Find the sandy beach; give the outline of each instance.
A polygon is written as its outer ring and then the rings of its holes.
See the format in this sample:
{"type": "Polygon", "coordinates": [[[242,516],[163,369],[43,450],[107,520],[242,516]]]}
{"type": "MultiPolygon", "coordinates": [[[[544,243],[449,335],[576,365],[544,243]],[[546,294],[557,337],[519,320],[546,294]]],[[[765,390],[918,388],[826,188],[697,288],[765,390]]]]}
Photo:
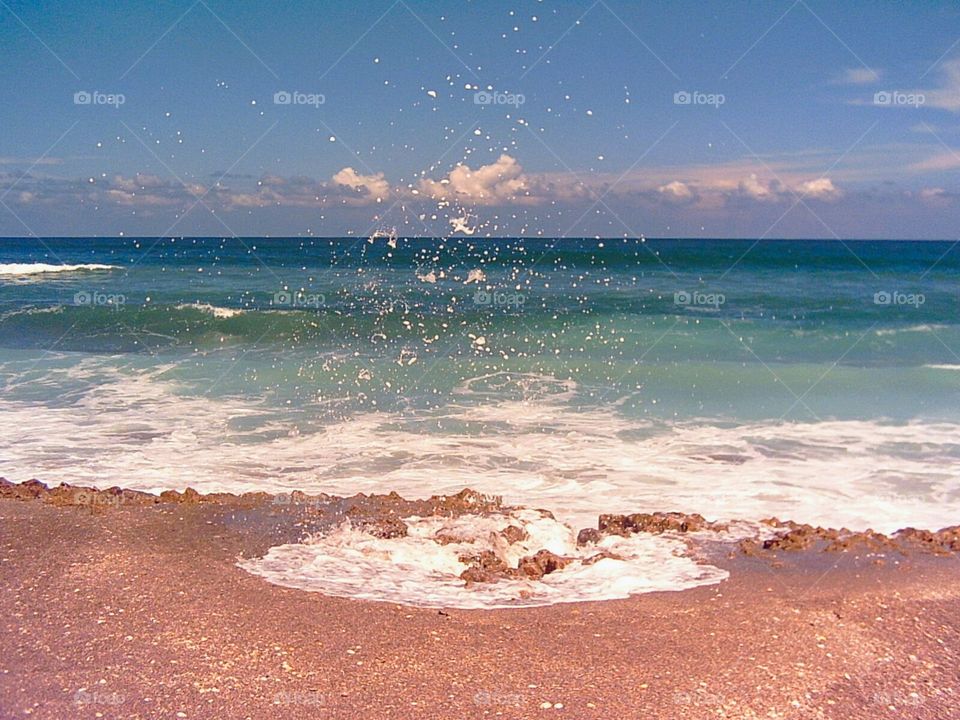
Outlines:
{"type": "Polygon", "coordinates": [[[339,598],[274,585],[237,567],[238,558],[259,556],[270,546],[303,532],[303,523],[278,514],[263,497],[222,498],[215,502],[139,500],[117,505],[69,504],[48,494],[36,499],[13,499],[0,499],[0,618],[0,706],[4,718],[488,718],[954,718],[960,702],[960,566],[955,555],[800,551],[748,555],[738,551],[717,562],[732,574],[721,584],[684,591],[643,594],[624,600],[496,610],[441,610],[339,598]]]}

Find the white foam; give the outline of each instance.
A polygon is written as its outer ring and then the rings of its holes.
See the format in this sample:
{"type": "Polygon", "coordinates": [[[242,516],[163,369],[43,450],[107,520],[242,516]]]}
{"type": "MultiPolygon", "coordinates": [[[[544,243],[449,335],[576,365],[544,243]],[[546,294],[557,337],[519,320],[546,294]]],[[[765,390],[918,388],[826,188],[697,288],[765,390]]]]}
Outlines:
{"type": "Polygon", "coordinates": [[[636,535],[629,538],[609,536],[596,545],[577,547],[572,529],[535,511],[525,510],[485,517],[470,515],[455,519],[407,517],[408,537],[384,540],[351,527],[348,521],[332,531],[303,543],[274,546],[263,558],[240,561],[239,566],[276,584],[338,596],[430,607],[469,608],[526,607],[568,602],[617,599],[644,592],[679,590],[721,582],[729,573],[684,556],[686,546],[678,540],[662,536],[636,535]],[[544,576],[542,580],[514,579],[468,586],[459,576],[469,566],[459,559],[489,549],[514,569],[522,558],[543,549],[573,560],[566,567],[544,576]],[[510,545],[498,533],[509,524],[525,529],[528,538],[510,545]],[[619,556],[584,563],[603,551],[619,556]]]}
{"type": "Polygon", "coordinates": [[[36,263],[11,263],[9,264],[0,264],[0,276],[21,276],[70,272],[97,271],[104,271],[116,269],[120,269],[120,266],[101,264],[58,264],[36,263]]]}
{"type": "MultiPolygon", "coordinates": [[[[163,377],[164,366],[149,375],[129,375],[90,358],[43,378],[45,392],[66,382],[87,387],[71,393],[71,403],[50,407],[35,401],[36,375],[6,386],[0,402],[0,474],[10,479],[126,486],[151,491],[192,486],[201,491],[303,491],[345,494],[396,491],[410,498],[457,492],[465,487],[504,497],[508,503],[547,508],[575,527],[594,526],[599,512],[697,511],[710,519],[758,519],[772,515],[814,524],[891,532],[908,525],[932,529],[956,524],[960,492],[960,425],[943,422],[886,423],[866,420],[726,425],[691,421],[662,426],[625,418],[613,408],[576,409],[567,403],[570,384],[527,377],[532,399],[498,400],[468,387],[490,386],[496,377],[466,385],[459,404],[425,415],[364,412],[325,426],[306,425],[252,400],[187,395],[163,377]]],[[[307,408],[321,414],[323,406],[307,408]]]]}
{"type": "Polygon", "coordinates": [[[0,314],[0,321],[23,315],[59,314],[64,310],[63,305],[53,305],[51,306],[34,306],[13,310],[0,314]]]}
{"type": "Polygon", "coordinates": [[[887,328],[877,329],[874,333],[878,336],[889,336],[904,333],[930,333],[939,330],[947,329],[949,326],[941,324],[921,324],[897,328],[887,328]]]}
{"type": "Polygon", "coordinates": [[[179,310],[188,309],[196,310],[203,313],[211,315],[219,319],[231,318],[244,313],[245,311],[241,309],[227,308],[206,303],[197,302],[190,304],[180,304],[175,307],[179,310]]]}

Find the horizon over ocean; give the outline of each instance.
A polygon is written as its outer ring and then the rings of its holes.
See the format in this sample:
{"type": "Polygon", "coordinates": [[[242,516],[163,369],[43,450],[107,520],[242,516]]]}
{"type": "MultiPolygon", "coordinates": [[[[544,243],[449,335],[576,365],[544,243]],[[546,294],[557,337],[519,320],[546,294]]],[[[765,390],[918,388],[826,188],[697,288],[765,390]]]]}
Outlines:
{"type": "MultiPolygon", "coordinates": [[[[750,236],[649,236],[645,235],[633,237],[613,236],[582,236],[566,235],[562,236],[530,235],[474,236],[425,235],[412,235],[396,234],[397,240],[469,240],[473,242],[516,240],[579,241],[592,241],[609,242],[613,241],[644,242],[675,241],[736,242],[799,242],[916,243],[952,243],[960,240],[945,238],[850,237],[767,237],[757,238],[750,236]]],[[[240,235],[226,236],[201,234],[197,235],[121,235],[0,235],[0,242],[10,240],[138,240],[207,240],[216,239],[224,241],[235,240],[333,240],[352,241],[369,239],[368,235],[284,235],[240,235]]]]}

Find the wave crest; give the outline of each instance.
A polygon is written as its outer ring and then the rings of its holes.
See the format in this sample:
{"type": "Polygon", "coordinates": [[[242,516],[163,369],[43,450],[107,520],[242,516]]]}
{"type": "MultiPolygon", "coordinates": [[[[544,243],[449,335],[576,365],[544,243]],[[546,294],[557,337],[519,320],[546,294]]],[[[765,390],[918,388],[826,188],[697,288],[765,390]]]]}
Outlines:
{"type": "Polygon", "coordinates": [[[0,265],[0,276],[26,276],[42,274],[52,274],[70,272],[105,271],[121,269],[120,266],[101,264],[60,264],[38,263],[9,263],[0,265]]]}

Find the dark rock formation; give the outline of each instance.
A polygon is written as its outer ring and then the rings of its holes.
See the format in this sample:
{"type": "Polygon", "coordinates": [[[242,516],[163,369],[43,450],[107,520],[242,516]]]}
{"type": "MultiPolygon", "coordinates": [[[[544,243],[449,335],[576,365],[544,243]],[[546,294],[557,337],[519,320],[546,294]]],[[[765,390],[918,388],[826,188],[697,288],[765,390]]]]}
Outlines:
{"type": "Polygon", "coordinates": [[[543,576],[564,568],[572,561],[572,559],[559,556],[547,550],[544,549],[539,551],[534,555],[525,557],[520,561],[517,569],[521,575],[531,579],[540,580],[543,576]]]}
{"type": "Polygon", "coordinates": [[[399,517],[388,515],[377,517],[366,517],[352,521],[355,527],[376,537],[386,539],[406,537],[408,533],[408,527],[399,517]]]}
{"type": "Polygon", "coordinates": [[[529,537],[528,533],[521,527],[514,525],[509,525],[499,533],[506,539],[509,544],[513,544],[525,540],[529,537]]]}
{"type": "Polygon", "coordinates": [[[577,546],[583,546],[589,544],[594,544],[598,542],[603,538],[599,530],[592,528],[584,528],[579,531],[577,538],[577,546]]]}

